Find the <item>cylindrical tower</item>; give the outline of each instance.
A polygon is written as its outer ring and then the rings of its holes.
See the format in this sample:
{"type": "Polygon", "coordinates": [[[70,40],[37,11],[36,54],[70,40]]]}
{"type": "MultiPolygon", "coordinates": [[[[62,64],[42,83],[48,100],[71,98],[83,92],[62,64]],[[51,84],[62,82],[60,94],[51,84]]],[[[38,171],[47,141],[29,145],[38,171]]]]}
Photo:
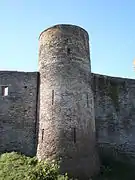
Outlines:
{"type": "Polygon", "coordinates": [[[39,62],[40,84],[39,113],[39,132],[37,152],[37,157],[40,159],[50,158],[51,159],[61,158],[61,168],[62,172],[67,172],[74,177],[89,177],[99,170],[99,161],[95,146],[96,142],[95,137],[95,127],[94,108],[93,95],[91,87],[91,69],[90,64],[89,41],[88,33],[83,29],[77,26],[71,25],[56,25],[42,32],[39,38],[40,47],[39,48],[39,62]]]}

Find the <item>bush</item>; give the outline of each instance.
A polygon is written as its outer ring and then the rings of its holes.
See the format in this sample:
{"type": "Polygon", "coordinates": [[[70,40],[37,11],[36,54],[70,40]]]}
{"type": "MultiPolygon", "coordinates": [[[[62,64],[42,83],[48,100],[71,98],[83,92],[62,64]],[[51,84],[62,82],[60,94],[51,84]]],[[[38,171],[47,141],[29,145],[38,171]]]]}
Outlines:
{"type": "Polygon", "coordinates": [[[15,152],[11,152],[13,153],[6,153],[1,155],[0,158],[0,180],[67,180],[69,179],[67,175],[60,175],[59,171],[59,167],[58,163],[54,162],[43,161],[39,161],[35,158],[37,157],[32,158],[19,154],[15,152]]]}

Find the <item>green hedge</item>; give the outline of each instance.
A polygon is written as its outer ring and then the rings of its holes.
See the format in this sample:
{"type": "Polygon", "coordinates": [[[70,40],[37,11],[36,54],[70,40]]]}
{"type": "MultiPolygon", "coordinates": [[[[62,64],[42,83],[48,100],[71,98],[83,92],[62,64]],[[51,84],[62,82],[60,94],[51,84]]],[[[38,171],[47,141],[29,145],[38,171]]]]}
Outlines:
{"type": "Polygon", "coordinates": [[[21,155],[15,152],[11,152],[13,153],[6,153],[1,155],[0,158],[0,180],[67,180],[69,179],[67,175],[60,175],[59,171],[59,167],[58,163],[54,162],[40,161],[40,162],[35,158],[37,157],[32,158],[21,155]]]}

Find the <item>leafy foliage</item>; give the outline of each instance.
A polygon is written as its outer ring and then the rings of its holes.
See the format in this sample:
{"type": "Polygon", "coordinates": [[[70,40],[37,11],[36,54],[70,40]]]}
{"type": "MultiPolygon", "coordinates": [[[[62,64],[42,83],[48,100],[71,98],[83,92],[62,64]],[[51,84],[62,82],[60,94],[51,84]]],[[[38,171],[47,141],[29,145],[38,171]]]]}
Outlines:
{"type": "Polygon", "coordinates": [[[17,153],[15,152],[11,152],[13,153],[6,153],[1,155],[0,158],[0,179],[3,180],[67,180],[69,179],[67,175],[68,174],[62,175],[60,175],[59,171],[59,167],[58,163],[54,162],[55,161],[50,162],[46,161],[38,161],[36,158],[36,157],[31,158],[17,153]]]}

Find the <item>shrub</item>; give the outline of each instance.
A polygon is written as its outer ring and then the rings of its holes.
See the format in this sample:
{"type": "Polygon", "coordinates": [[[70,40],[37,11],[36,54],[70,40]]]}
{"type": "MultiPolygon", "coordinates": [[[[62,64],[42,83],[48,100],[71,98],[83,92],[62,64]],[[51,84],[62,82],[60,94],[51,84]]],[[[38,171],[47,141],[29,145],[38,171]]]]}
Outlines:
{"type": "Polygon", "coordinates": [[[46,161],[39,161],[35,158],[37,157],[32,158],[19,154],[15,152],[11,152],[13,153],[5,153],[0,156],[0,180],[67,180],[69,179],[67,175],[60,175],[59,171],[59,167],[58,163],[54,162],[55,161],[50,162],[46,161]]]}

